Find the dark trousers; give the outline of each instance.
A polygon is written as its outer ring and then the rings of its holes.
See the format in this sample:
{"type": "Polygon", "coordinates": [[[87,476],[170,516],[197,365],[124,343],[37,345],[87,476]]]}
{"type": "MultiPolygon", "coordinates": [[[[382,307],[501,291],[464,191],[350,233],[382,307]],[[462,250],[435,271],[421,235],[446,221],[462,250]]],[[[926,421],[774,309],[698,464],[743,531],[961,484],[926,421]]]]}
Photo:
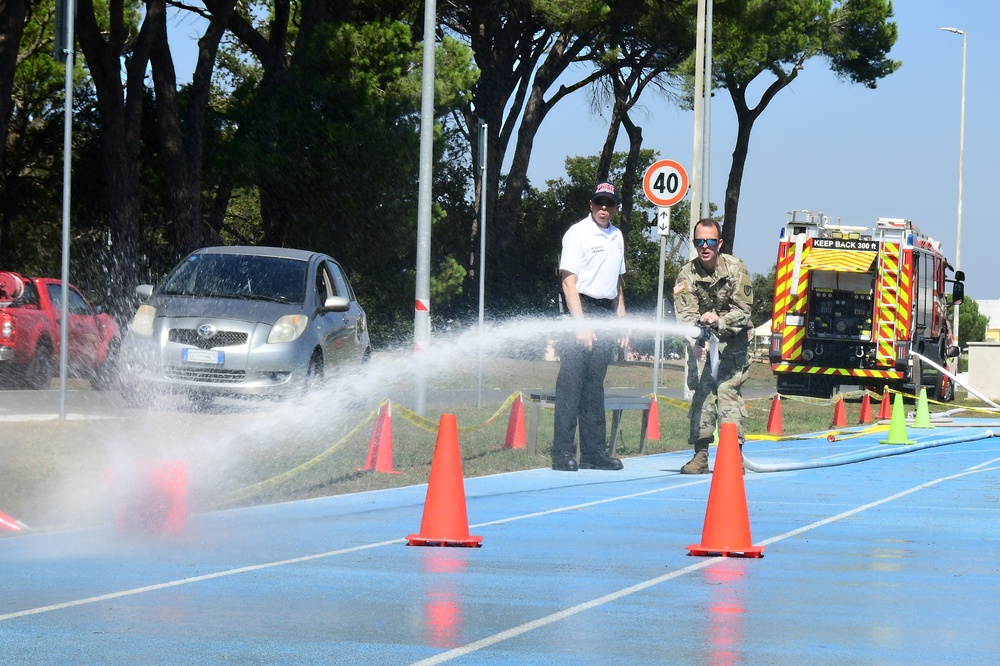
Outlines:
{"type": "Polygon", "coordinates": [[[605,377],[616,341],[610,331],[598,331],[598,339],[589,351],[576,343],[575,336],[571,336],[560,348],[560,368],[556,383],[554,435],[552,450],[553,459],[576,456],[575,435],[579,425],[581,459],[591,458],[607,454],[607,441],[604,384],[605,377]]]}

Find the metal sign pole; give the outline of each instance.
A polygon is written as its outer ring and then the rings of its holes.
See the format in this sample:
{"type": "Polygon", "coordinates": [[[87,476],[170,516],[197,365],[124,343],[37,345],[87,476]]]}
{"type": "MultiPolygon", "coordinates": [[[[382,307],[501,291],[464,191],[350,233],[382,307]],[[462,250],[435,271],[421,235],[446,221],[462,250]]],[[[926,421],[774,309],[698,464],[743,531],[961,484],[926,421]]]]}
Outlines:
{"type": "Polygon", "coordinates": [[[480,260],[479,283],[479,315],[478,372],[477,406],[482,407],[483,362],[482,353],[482,344],[484,332],[485,296],[485,265],[486,243],[486,203],[487,191],[486,187],[487,167],[487,149],[488,143],[487,136],[488,124],[480,120],[479,127],[479,145],[481,178],[480,179],[480,260]]]}
{"type": "Polygon", "coordinates": [[[74,22],[75,14],[75,0],[68,0],[65,4],[64,31],[60,31],[64,50],[65,78],[64,137],[62,228],[62,253],[61,282],[62,296],[59,340],[60,358],[59,364],[60,380],[60,420],[66,420],[66,386],[68,359],[68,316],[69,282],[70,226],[70,215],[72,164],[73,77],[75,44],[74,22]]]}
{"type": "Polygon", "coordinates": [[[423,57],[422,61],[421,116],[419,163],[417,242],[414,335],[414,349],[416,362],[414,412],[423,417],[426,411],[426,373],[425,360],[420,356],[428,350],[430,342],[430,256],[431,230],[433,142],[434,108],[434,83],[436,11],[436,0],[427,0],[425,4],[423,57]]]}

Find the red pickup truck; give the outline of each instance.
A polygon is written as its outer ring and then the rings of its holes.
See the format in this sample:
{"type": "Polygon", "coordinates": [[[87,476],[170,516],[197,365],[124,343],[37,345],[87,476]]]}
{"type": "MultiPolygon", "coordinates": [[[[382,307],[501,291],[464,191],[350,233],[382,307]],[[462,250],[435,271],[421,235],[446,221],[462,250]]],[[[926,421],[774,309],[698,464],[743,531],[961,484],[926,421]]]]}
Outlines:
{"type": "MultiPolygon", "coordinates": [[[[59,345],[63,290],[61,281],[53,278],[27,278],[16,273],[0,271],[0,384],[33,389],[46,389],[57,372],[60,355],[59,345]]],[[[68,307],[68,370],[72,375],[89,378],[94,389],[102,390],[112,387],[117,379],[116,361],[121,339],[119,328],[111,316],[92,307],[76,288],[70,284],[68,307]]]]}

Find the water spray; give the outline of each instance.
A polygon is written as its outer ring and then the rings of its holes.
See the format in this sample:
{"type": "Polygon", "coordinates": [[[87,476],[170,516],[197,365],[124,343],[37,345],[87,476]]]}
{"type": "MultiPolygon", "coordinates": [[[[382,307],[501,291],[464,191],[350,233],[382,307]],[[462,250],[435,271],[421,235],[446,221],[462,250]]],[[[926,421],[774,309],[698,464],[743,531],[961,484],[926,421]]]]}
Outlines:
{"type": "Polygon", "coordinates": [[[966,389],[968,392],[994,408],[1000,410],[1000,406],[987,398],[967,384],[961,381],[952,373],[945,368],[926,357],[916,352],[911,352],[911,355],[916,357],[950,378],[952,381],[966,389]]]}

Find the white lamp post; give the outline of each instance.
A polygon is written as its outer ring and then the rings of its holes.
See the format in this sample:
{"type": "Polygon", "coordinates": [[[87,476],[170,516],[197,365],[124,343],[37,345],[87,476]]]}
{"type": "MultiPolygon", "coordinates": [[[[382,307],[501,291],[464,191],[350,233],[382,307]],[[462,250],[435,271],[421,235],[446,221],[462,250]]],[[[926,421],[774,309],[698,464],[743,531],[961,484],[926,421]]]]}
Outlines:
{"type": "MultiPolygon", "coordinates": [[[[967,36],[965,31],[951,27],[942,27],[941,30],[961,35],[963,39],[961,101],[959,151],[958,184],[957,233],[955,256],[955,268],[956,274],[960,269],[960,254],[962,219],[963,177],[965,109],[966,85],[966,64],[967,36]]],[[[955,344],[958,345],[959,327],[959,304],[953,304],[953,333],[955,344]]]]}

